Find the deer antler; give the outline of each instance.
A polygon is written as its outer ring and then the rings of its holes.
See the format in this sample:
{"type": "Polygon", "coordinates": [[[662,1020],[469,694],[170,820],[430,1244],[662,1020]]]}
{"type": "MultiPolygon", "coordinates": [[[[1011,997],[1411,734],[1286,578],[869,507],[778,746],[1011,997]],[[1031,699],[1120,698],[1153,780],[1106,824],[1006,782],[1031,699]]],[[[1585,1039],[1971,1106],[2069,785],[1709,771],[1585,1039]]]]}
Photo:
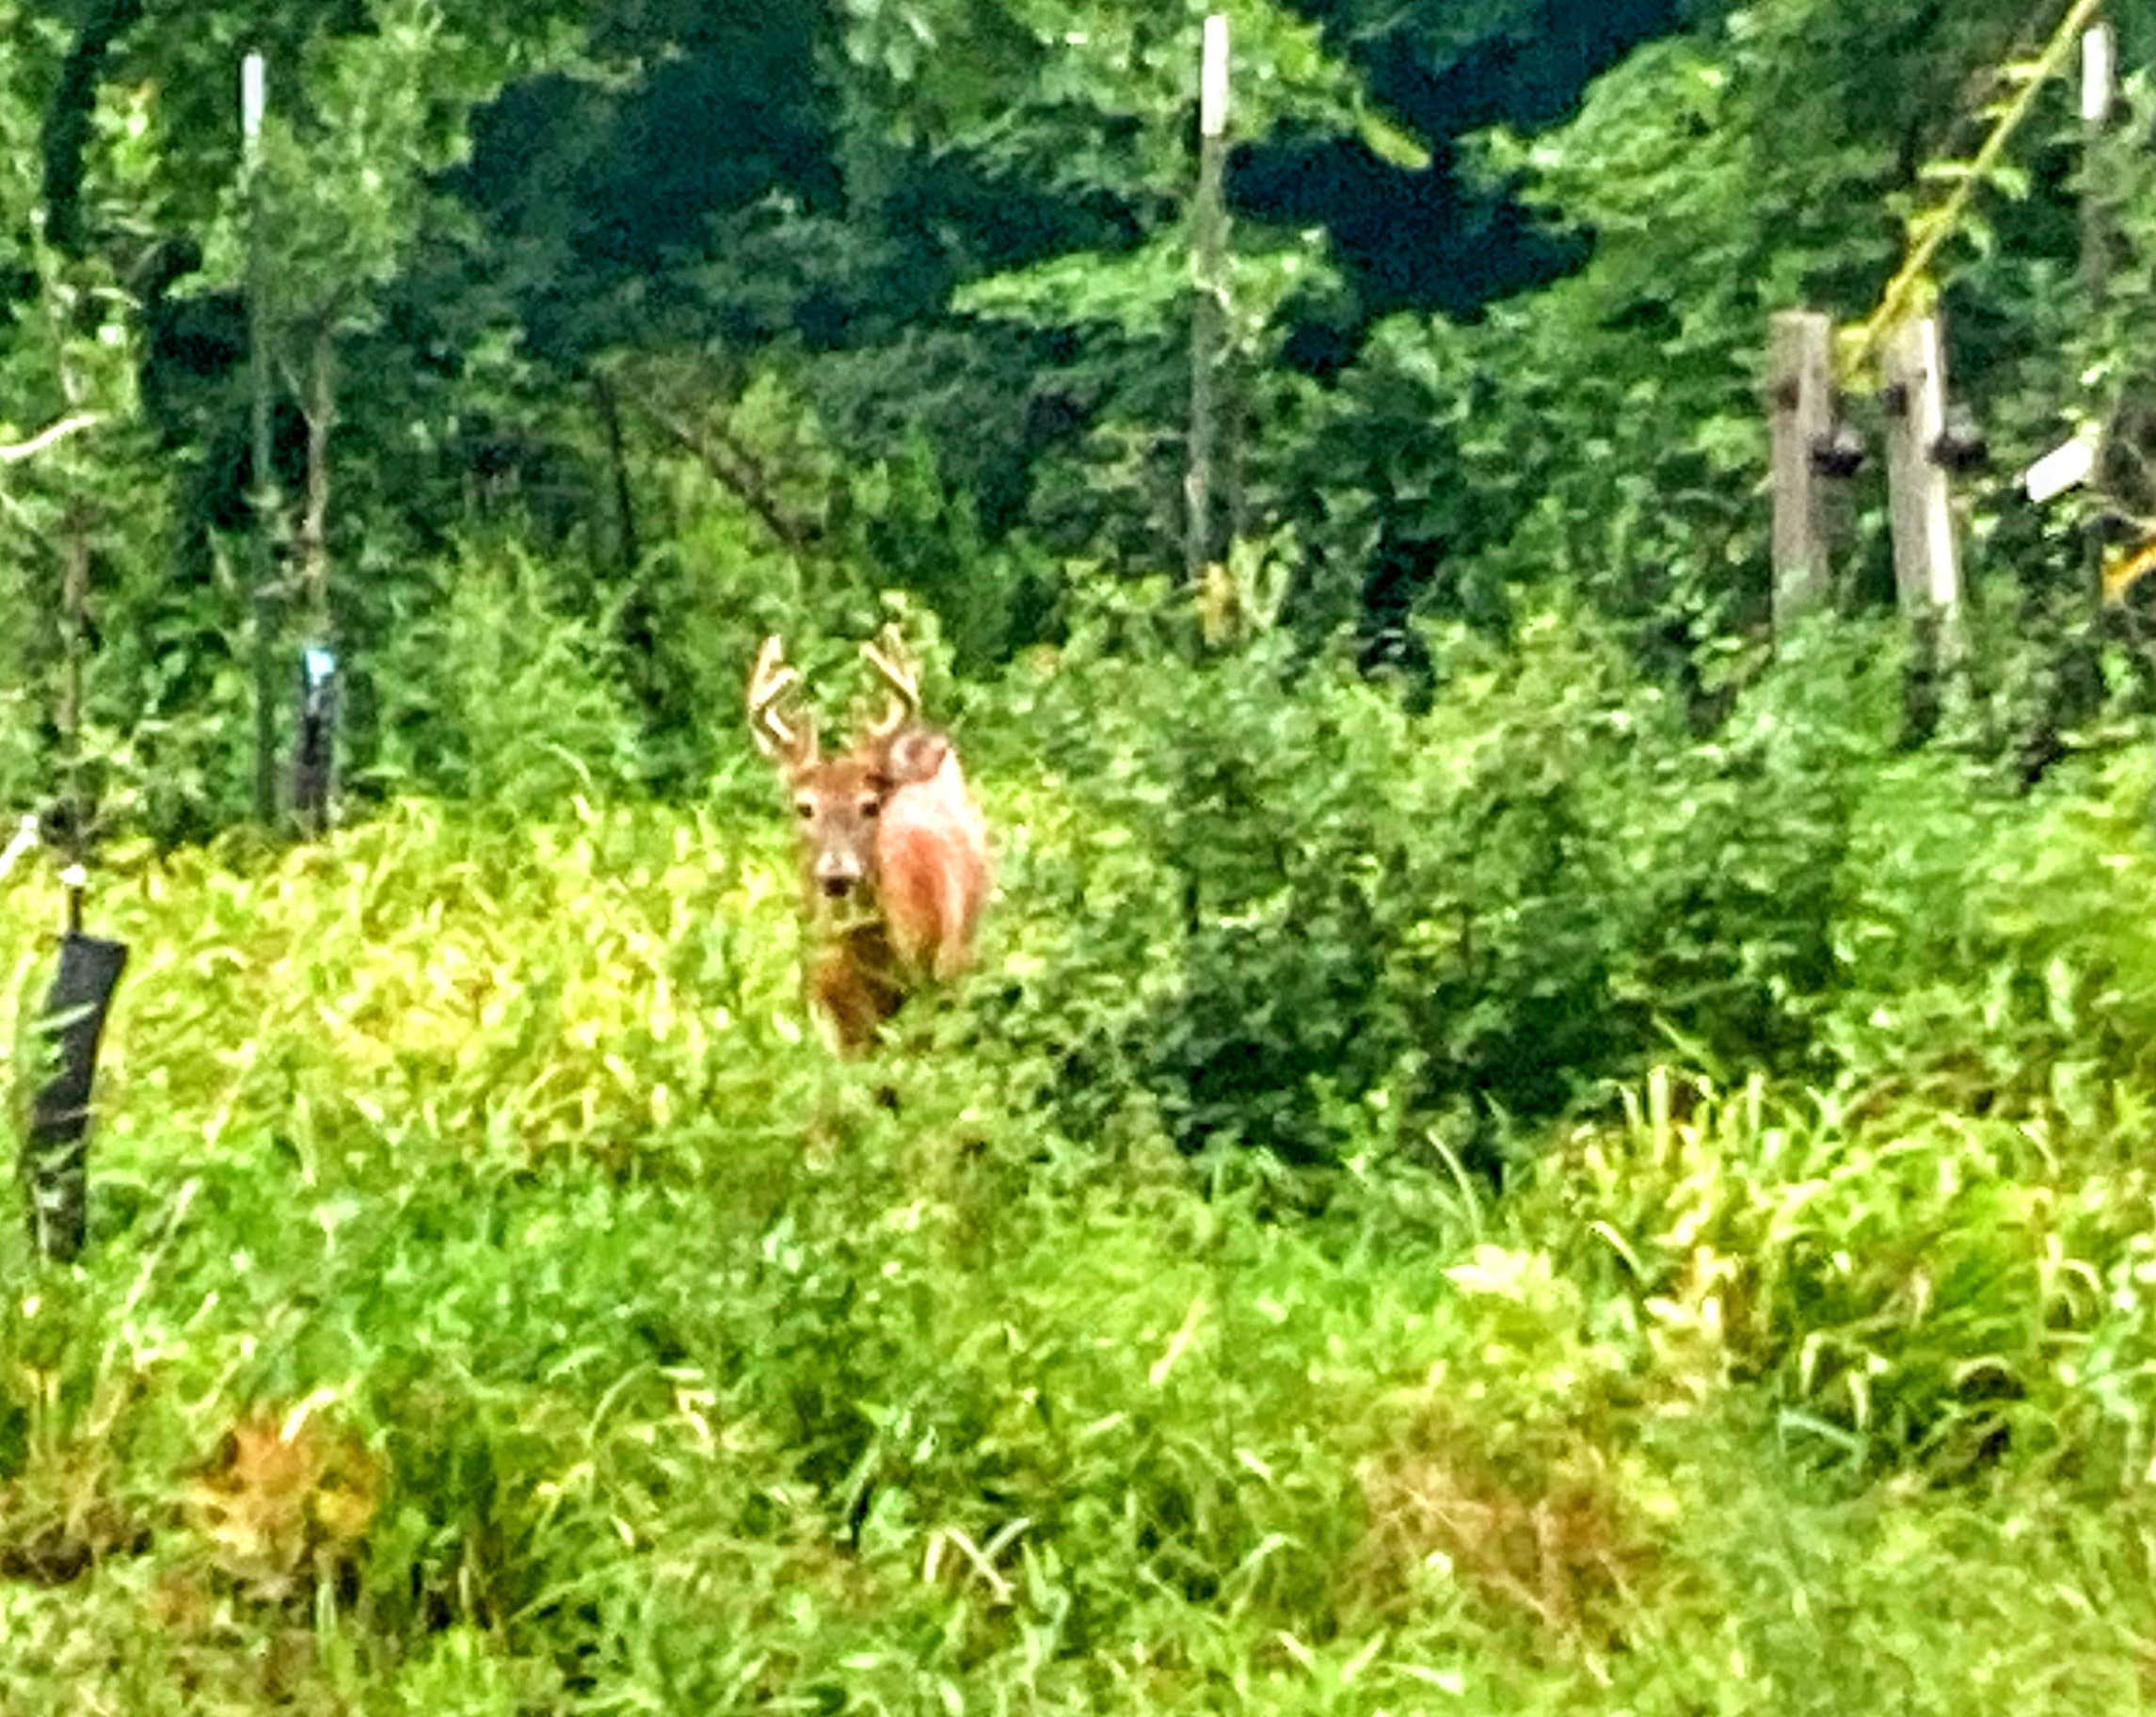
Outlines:
{"type": "Polygon", "coordinates": [[[870,726],[867,736],[871,740],[885,740],[919,714],[921,702],[917,670],[896,625],[887,625],[877,641],[862,645],[861,653],[876,675],[887,687],[891,697],[885,714],[870,726]]]}
{"type": "Polygon", "coordinates": [[[747,692],[748,714],[759,746],[770,755],[795,764],[815,755],[816,740],[813,718],[806,715],[798,727],[789,722],[778,707],[801,683],[798,670],[784,663],[782,640],[775,634],[765,640],[757,658],[747,692]]]}

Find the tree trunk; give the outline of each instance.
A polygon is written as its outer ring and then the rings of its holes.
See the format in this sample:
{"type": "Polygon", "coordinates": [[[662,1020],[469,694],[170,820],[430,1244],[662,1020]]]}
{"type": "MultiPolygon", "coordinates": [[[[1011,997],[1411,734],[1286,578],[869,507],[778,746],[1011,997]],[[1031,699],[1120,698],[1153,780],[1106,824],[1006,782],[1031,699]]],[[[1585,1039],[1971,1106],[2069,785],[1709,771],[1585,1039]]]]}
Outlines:
{"type": "Polygon", "coordinates": [[[327,448],[336,415],[335,335],[327,323],[316,330],[311,358],[304,412],[307,427],[306,503],[298,540],[301,584],[307,604],[310,627],[317,640],[327,641],[331,629],[330,577],[327,535],[331,490],[327,448]]]}
{"type": "Polygon", "coordinates": [[[592,387],[607,446],[611,471],[615,528],[616,570],[626,575],[633,570],[640,558],[640,546],[618,400],[610,380],[602,374],[592,375],[592,387]]]}
{"type": "Polygon", "coordinates": [[[142,16],[146,0],[102,0],[86,10],[44,112],[40,136],[41,193],[46,212],[46,236],[55,249],[71,257],[81,256],[88,236],[81,204],[85,168],[103,74],[120,36],[142,16]]]}

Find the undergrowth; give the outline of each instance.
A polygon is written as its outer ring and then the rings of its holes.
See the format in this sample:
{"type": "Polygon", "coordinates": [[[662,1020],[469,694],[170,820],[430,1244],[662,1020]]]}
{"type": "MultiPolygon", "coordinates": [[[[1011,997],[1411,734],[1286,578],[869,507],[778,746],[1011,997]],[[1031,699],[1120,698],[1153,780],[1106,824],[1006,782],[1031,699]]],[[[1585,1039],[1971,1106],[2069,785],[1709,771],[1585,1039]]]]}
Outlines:
{"type": "MultiPolygon", "coordinates": [[[[312,847],[110,854],[92,921],[134,948],[103,1068],[91,1245],[77,1269],[39,1267],[15,1224],[0,1232],[0,1706],[13,1712],[1247,1711],[2113,1713],[2143,1709],[2156,1642],[2156,1183],[2147,1166],[2155,975],[2145,761],[2077,762],[2020,799],[1949,752],[1897,753],[1860,649],[1763,683],[1707,746],[1560,628],[1501,673],[1461,645],[1446,698],[1413,718],[1349,680],[1256,656],[1182,683],[1072,650],[973,696],[1002,875],[982,971],[962,1001],[914,1010],[877,1063],[836,1067],[802,1027],[783,821],[744,771],[694,810],[558,794],[540,816],[410,795],[312,847]]],[[[0,891],[0,1031],[19,1032],[45,971],[59,901],[42,868],[0,891]]]]}

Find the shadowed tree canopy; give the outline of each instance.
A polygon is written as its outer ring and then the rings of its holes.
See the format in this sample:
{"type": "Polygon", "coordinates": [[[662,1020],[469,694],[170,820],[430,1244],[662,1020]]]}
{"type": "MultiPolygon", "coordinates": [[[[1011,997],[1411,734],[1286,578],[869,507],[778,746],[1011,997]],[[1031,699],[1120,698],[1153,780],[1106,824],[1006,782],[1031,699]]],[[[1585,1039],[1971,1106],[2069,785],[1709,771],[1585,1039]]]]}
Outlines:
{"type": "Polygon", "coordinates": [[[1330,369],[1351,355],[1368,323],[1400,309],[1435,310],[1453,316],[1472,315],[1492,301],[1546,281],[1581,261],[1583,248],[1541,232],[1509,186],[1477,179],[1466,171],[1455,141],[1493,125],[1535,130],[1574,111],[1587,87],[1638,43],[1687,23],[1701,8],[1685,0],[1473,0],[1468,4],[1403,7],[1374,0],[1300,0],[1300,8],[1323,25],[1327,42],[1357,67],[1374,101],[1429,147],[1429,163],[1418,168],[1387,161],[1359,137],[1277,138],[1245,150],[1232,185],[1238,205],[1268,219],[1322,225],[1331,235],[1354,295],[1343,313],[1306,321],[1292,349],[1315,367],[1330,369]]]}
{"type": "MultiPolygon", "coordinates": [[[[391,325],[439,351],[459,294],[512,305],[525,355],[573,375],[596,351],[647,340],[713,342],[742,353],[778,340],[809,352],[910,350],[942,329],[967,370],[1024,377],[991,389],[1015,411],[991,457],[942,437],[944,460],[966,467],[997,519],[1023,502],[1031,455],[1082,428],[1120,386],[1058,361],[1067,341],[983,330],[947,310],[954,287],[1063,255],[1126,252],[1174,214],[1142,176],[1042,177],[1035,158],[961,129],[941,137],[898,120],[996,95],[1034,56],[1023,8],[972,6],[934,90],[858,53],[863,8],[700,0],[613,0],[522,9],[514,20],[460,3],[443,8],[451,35],[485,45],[573,21],[584,33],[579,63],[512,81],[473,116],[471,157],[443,182],[482,221],[487,256],[476,271],[433,248],[425,277],[393,287],[391,325]]],[[[1493,123],[1541,125],[1570,111],[1591,78],[1643,38],[1681,23],[1681,0],[1486,0],[1476,6],[1381,7],[1368,0],[1299,0],[1297,8],[1390,120],[1427,147],[1427,166],[1384,159],[1361,134],[1290,119],[1240,147],[1229,176],[1234,206],[1256,222],[1325,231],[1338,284],[1311,283],[1286,312],[1288,361],[1329,374],[1352,356],[1370,323],[1403,307],[1463,315],[1577,265],[1581,245],[1539,230],[1507,186],[1470,172],[1454,139],[1493,123]]],[[[100,88],[149,73],[166,92],[165,247],[138,281],[153,303],[147,395],[169,429],[190,419],[189,389],[228,387],[236,361],[236,305],[184,297],[201,228],[234,162],[233,68],[249,46],[271,55],[274,103],[306,99],[288,79],[307,42],[373,28],[363,0],[315,8],[272,0],[191,8],[145,0],[41,0],[66,42],[46,81],[40,152],[49,235],[63,251],[95,241],[80,192],[100,88]]],[[[839,416],[885,416],[876,364],[845,372],[839,416]]],[[[1110,158],[1142,142],[1129,119],[1069,110],[1110,158]]],[[[951,414],[968,428],[979,421],[979,399],[951,414]]],[[[139,255],[140,240],[108,232],[106,238],[139,255]]],[[[1053,109],[1033,108],[1030,123],[1059,124],[1053,109]]]]}
{"type": "MultiPolygon", "coordinates": [[[[791,329],[813,346],[869,344],[937,309],[954,282],[1063,252],[1134,242],[1143,222],[1126,200],[1025,183],[959,151],[870,146],[855,102],[829,72],[838,27],[826,8],[659,4],[614,7],[593,30],[593,48],[640,70],[613,88],[556,75],[509,89],[480,120],[463,193],[518,246],[531,285],[523,296],[539,349],[567,351],[581,312],[635,281],[645,314],[679,302],[690,268],[709,309],[733,336],[791,329]],[[813,243],[783,236],[789,223],[813,231],[813,243]]],[[[1467,313],[1576,264],[1580,249],[1537,232],[1508,188],[1473,181],[1452,142],[1493,124],[1536,128],[1571,112],[1588,85],[1637,43],[1686,21],[1686,0],[1492,0],[1481,6],[1379,7],[1366,0],[1302,0],[1298,8],[1362,76],[1374,101],[1430,151],[1427,167],[1397,166],[1354,135],[1281,135],[1250,140],[1238,152],[1229,188],[1236,207],[1261,220],[1325,228],[1351,290],[1346,335],[1401,307],[1467,313]]]]}

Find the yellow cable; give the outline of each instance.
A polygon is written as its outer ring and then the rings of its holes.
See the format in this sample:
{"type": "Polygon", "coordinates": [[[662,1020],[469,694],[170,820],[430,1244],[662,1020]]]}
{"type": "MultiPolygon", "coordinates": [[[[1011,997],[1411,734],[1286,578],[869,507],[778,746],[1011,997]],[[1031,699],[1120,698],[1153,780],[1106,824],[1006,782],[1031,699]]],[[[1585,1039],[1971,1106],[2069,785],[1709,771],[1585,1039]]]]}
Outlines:
{"type": "Polygon", "coordinates": [[[2100,9],[2104,0],[2075,0],[2035,63],[2035,67],[1970,164],[1969,169],[1943,204],[1934,212],[1932,224],[1883,291],[1877,307],[1861,328],[1847,355],[1851,363],[1861,362],[1875,347],[1886,329],[1901,319],[1910,297],[1940,245],[1956,230],[1960,217],[2012,136],[2033,108],[2037,93],[2052,78],[2076,40],[2100,9]]]}
{"type": "Polygon", "coordinates": [[[2156,538],[2152,538],[2138,549],[2111,562],[2102,571],[2102,596],[2107,604],[2118,602],[2130,587],[2156,565],[2156,538]]]}

